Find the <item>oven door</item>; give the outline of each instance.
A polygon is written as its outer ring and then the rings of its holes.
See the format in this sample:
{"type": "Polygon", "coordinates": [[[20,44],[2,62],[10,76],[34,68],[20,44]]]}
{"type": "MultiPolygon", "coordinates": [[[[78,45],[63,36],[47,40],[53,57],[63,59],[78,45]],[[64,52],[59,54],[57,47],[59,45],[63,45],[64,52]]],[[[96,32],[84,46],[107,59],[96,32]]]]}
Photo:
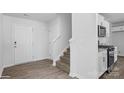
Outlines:
{"type": "Polygon", "coordinates": [[[109,55],[108,58],[109,56],[108,65],[108,69],[114,62],[114,51],[109,51],[109,55]]]}

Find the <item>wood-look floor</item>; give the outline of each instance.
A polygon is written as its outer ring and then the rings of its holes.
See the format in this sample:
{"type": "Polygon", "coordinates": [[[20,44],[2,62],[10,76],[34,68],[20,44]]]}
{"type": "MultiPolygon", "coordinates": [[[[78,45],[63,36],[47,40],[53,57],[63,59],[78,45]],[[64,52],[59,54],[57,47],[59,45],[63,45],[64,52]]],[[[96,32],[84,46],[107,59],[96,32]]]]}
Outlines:
{"type": "MultiPolygon", "coordinates": [[[[69,77],[69,75],[56,67],[52,66],[52,61],[47,59],[47,60],[38,61],[29,63],[22,64],[6,68],[4,70],[2,74],[2,76],[8,76],[6,77],[1,78],[3,79],[71,79],[73,78],[69,77]]],[[[112,72],[108,73],[106,73],[100,78],[103,79],[124,79],[124,57],[119,57],[117,63],[115,64],[113,69],[112,72]]]]}
{"type": "Polygon", "coordinates": [[[1,78],[3,79],[71,79],[71,77],[69,77],[69,75],[56,67],[52,66],[52,61],[47,59],[45,60],[39,61],[28,63],[18,65],[6,68],[4,70],[2,74],[2,76],[6,76],[1,78]]]}
{"type": "Polygon", "coordinates": [[[119,57],[117,63],[115,63],[114,68],[113,67],[112,72],[108,73],[106,73],[100,78],[103,79],[124,79],[124,57],[119,57]]]}

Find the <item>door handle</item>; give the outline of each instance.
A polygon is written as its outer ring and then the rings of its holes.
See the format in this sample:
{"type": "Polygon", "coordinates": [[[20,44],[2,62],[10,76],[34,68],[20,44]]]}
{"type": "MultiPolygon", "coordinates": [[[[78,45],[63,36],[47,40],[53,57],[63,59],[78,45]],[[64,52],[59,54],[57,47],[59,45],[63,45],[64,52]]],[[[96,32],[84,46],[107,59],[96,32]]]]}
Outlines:
{"type": "Polygon", "coordinates": [[[15,45],[18,43],[15,41],[14,44],[15,45]]]}
{"type": "Polygon", "coordinates": [[[16,48],[16,46],[17,42],[15,40],[14,44],[14,48],[16,48]]]}

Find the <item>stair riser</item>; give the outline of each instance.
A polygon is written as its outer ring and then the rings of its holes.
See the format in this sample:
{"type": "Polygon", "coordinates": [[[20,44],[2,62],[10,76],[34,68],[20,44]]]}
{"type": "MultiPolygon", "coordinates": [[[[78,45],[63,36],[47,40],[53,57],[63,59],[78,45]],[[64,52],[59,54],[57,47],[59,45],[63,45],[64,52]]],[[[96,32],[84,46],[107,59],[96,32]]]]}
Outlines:
{"type": "Polygon", "coordinates": [[[68,54],[66,54],[62,56],[70,58],[70,55],[68,54]]]}
{"type": "Polygon", "coordinates": [[[65,52],[64,55],[70,55],[70,53],[65,52]]]}
{"type": "Polygon", "coordinates": [[[63,59],[66,60],[70,60],[70,57],[63,56],[59,58],[61,59],[59,60],[63,59]]]}
{"type": "Polygon", "coordinates": [[[70,60],[61,59],[61,62],[65,63],[70,64],[70,60]]]}

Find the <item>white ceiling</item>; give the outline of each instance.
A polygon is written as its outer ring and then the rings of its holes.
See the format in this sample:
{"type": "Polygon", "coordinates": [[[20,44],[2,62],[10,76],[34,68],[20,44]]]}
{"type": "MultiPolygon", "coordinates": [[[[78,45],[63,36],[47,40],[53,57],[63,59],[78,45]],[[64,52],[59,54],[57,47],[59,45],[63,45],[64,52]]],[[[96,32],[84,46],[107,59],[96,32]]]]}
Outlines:
{"type": "Polygon", "coordinates": [[[56,13],[4,13],[4,15],[6,15],[16,17],[24,18],[33,20],[44,21],[46,22],[51,20],[55,18],[56,17],[56,13]]]}
{"type": "Polygon", "coordinates": [[[105,15],[106,20],[107,20],[112,23],[123,23],[124,21],[124,13],[99,13],[102,14],[104,17],[105,15]]]}
{"type": "MultiPolygon", "coordinates": [[[[4,15],[12,16],[17,17],[29,19],[34,20],[43,21],[47,22],[55,18],[56,17],[56,13],[4,13],[4,15]]],[[[112,23],[120,23],[124,22],[124,13],[99,13],[102,14],[106,19],[107,20],[112,23]]]]}

